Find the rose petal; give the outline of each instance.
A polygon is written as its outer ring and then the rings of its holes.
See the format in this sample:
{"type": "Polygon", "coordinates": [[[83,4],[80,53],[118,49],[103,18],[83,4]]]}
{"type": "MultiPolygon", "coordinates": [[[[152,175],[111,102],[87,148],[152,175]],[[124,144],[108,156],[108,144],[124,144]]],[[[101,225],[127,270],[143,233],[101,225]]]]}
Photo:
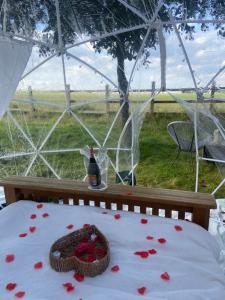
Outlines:
{"type": "Polygon", "coordinates": [[[70,224],[66,226],[67,229],[71,229],[75,226],[72,224],[70,224]]]}
{"type": "Polygon", "coordinates": [[[47,213],[45,213],[41,215],[43,216],[41,217],[45,218],[49,217],[49,214],[47,213]]]}
{"type": "Polygon", "coordinates": [[[19,298],[23,298],[25,296],[25,292],[23,291],[18,291],[15,295],[15,297],[19,298]]]}
{"type": "Polygon", "coordinates": [[[167,281],[171,280],[170,279],[170,275],[166,272],[162,273],[164,274],[160,274],[162,275],[160,276],[162,280],[167,281]]]}
{"type": "Polygon", "coordinates": [[[27,233],[22,233],[18,235],[20,236],[18,237],[23,238],[27,236],[27,233]]]}
{"type": "Polygon", "coordinates": [[[141,224],[147,224],[148,222],[148,220],[143,218],[141,220],[141,224]]]}
{"type": "Polygon", "coordinates": [[[182,231],[183,229],[181,226],[177,225],[174,226],[174,227],[176,231],[182,231]]]}
{"type": "Polygon", "coordinates": [[[5,258],[5,261],[8,263],[10,263],[14,261],[15,257],[13,254],[9,254],[11,255],[7,255],[5,258]]]}
{"type": "Polygon", "coordinates": [[[114,217],[117,221],[118,220],[121,218],[121,215],[119,214],[115,214],[114,217]]]}
{"type": "Polygon", "coordinates": [[[87,228],[91,226],[90,224],[85,224],[84,223],[83,228],[87,228]]]}
{"type": "Polygon", "coordinates": [[[118,272],[120,269],[118,265],[116,265],[112,267],[111,270],[113,272],[118,272]]]}
{"type": "Polygon", "coordinates": [[[75,277],[73,278],[79,282],[83,282],[84,280],[84,275],[77,273],[75,273],[73,277],[75,277]]]}
{"type": "Polygon", "coordinates": [[[34,264],[34,269],[38,270],[43,268],[43,263],[42,262],[38,262],[34,264]]]}
{"type": "Polygon", "coordinates": [[[166,243],[166,239],[163,238],[159,238],[158,241],[161,245],[162,244],[166,243]]]}
{"type": "Polygon", "coordinates": [[[63,286],[66,290],[67,292],[71,292],[75,290],[75,287],[71,284],[73,283],[67,283],[63,284],[63,286]]]}
{"type": "Polygon", "coordinates": [[[122,195],[129,196],[133,195],[133,193],[131,192],[126,192],[122,195]]]}
{"type": "Polygon", "coordinates": [[[43,208],[43,204],[38,204],[36,207],[39,209],[43,208]]]}
{"type": "Polygon", "coordinates": [[[157,250],[153,249],[149,249],[151,250],[148,250],[149,254],[153,255],[157,253],[157,250]]]}
{"type": "Polygon", "coordinates": [[[67,287],[66,291],[67,289],[67,292],[71,292],[75,290],[75,287],[74,286],[71,286],[67,287]]]}
{"type": "Polygon", "coordinates": [[[36,217],[36,214],[33,214],[29,217],[32,219],[36,219],[37,215],[36,217]]]}
{"type": "Polygon", "coordinates": [[[145,294],[147,289],[145,288],[147,287],[140,287],[142,288],[138,288],[137,290],[140,295],[144,295],[145,294]]]}
{"type": "Polygon", "coordinates": [[[141,257],[142,258],[148,258],[149,254],[147,251],[138,251],[134,253],[136,255],[141,257]]]}
{"type": "Polygon", "coordinates": [[[151,236],[146,236],[146,239],[149,240],[153,240],[155,238],[151,236]]]}
{"type": "Polygon", "coordinates": [[[6,285],[6,289],[9,291],[11,291],[15,289],[17,285],[16,283],[9,283],[6,285]]]}
{"type": "Polygon", "coordinates": [[[29,229],[30,232],[33,233],[36,231],[36,227],[34,226],[30,226],[29,229]]]}

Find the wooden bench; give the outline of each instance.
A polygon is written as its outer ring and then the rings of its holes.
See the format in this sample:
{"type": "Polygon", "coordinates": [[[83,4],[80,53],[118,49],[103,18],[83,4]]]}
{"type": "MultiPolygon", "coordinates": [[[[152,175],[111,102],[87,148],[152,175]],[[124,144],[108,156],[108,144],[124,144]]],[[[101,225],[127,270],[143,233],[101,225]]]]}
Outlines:
{"type": "Polygon", "coordinates": [[[118,210],[124,210],[126,205],[128,210],[133,212],[139,209],[140,213],[147,213],[151,212],[154,215],[159,215],[159,210],[164,210],[166,218],[172,218],[172,212],[176,211],[179,219],[185,220],[185,213],[191,213],[191,221],[201,226],[206,229],[208,229],[210,209],[216,208],[216,203],[214,198],[211,194],[164,189],[125,186],[123,185],[110,185],[107,190],[99,192],[88,190],[87,183],[71,180],[62,180],[32,177],[19,177],[13,176],[0,181],[0,186],[4,187],[7,205],[20,200],[28,200],[59,203],[60,200],[63,204],[78,205],[82,203],[85,205],[94,205],[98,207],[104,207],[108,209],[116,208],[118,210]]]}

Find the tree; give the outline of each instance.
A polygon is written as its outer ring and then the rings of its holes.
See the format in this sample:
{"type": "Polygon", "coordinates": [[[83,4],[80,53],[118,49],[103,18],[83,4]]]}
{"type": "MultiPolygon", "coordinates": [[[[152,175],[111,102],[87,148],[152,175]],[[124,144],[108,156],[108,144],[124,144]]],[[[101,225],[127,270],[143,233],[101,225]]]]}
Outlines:
{"type": "MultiPolygon", "coordinates": [[[[64,45],[73,43],[79,34],[94,35],[119,30],[123,28],[139,25],[144,23],[143,19],[117,0],[59,0],[62,28],[62,40],[64,45]]],[[[53,43],[58,43],[57,20],[54,0],[7,0],[9,9],[7,27],[8,31],[15,31],[15,26],[19,32],[34,31],[39,23],[41,24],[43,33],[51,33],[51,38],[53,43]]],[[[127,90],[128,84],[125,67],[125,59],[131,60],[136,58],[147,32],[147,28],[142,28],[137,30],[119,34],[93,42],[93,46],[96,51],[100,52],[104,49],[117,60],[117,65],[118,85],[120,89],[120,93],[121,103],[125,102],[122,113],[124,125],[129,115],[129,102],[127,90]]],[[[217,19],[225,17],[225,0],[165,0],[164,5],[161,9],[158,14],[161,20],[166,21],[170,21],[169,9],[176,19],[182,19],[184,16],[189,19],[194,18],[201,19],[210,15],[217,19]]],[[[151,19],[159,1],[147,0],[127,0],[127,3],[143,14],[145,18],[151,19]]],[[[157,33],[155,27],[150,32],[142,52],[145,62],[150,54],[149,49],[156,46],[158,42],[157,33]]],[[[180,25],[179,30],[185,33],[189,38],[193,38],[195,27],[184,23],[180,25]]],[[[225,37],[225,29],[223,25],[217,24],[218,33],[225,37]]],[[[164,25],[164,30],[169,32],[173,29],[171,25],[164,25]]],[[[40,53],[44,54],[48,53],[52,49],[42,48],[40,53]]],[[[201,24],[201,29],[204,30],[208,28],[206,24],[201,24]]]]}

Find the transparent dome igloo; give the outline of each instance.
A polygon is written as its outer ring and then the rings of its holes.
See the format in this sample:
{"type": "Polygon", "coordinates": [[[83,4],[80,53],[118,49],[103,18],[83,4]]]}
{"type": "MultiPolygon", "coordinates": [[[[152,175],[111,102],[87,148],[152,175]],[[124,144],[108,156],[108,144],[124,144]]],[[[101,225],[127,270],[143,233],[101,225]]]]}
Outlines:
{"type": "Polygon", "coordinates": [[[106,148],[110,161],[109,179],[113,182],[124,182],[123,172],[134,180],[134,176],[139,160],[139,136],[146,112],[150,111],[152,98],[156,99],[160,93],[168,93],[170,98],[181,103],[186,110],[185,98],[174,92],[172,88],[194,88],[196,97],[192,100],[197,102],[201,99],[207,99],[210,86],[216,81],[218,86],[223,86],[225,77],[225,58],[221,61],[217,50],[224,51],[224,19],[223,6],[214,1],[209,7],[201,1],[197,1],[200,12],[196,13],[192,6],[196,1],[187,5],[185,1],[164,1],[132,0],[65,1],[54,0],[22,1],[2,0],[1,5],[1,22],[0,42],[2,46],[0,52],[2,69],[0,77],[4,85],[0,93],[1,115],[5,114],[1,121],[0,168],[0,177],[12,174],[66,178],[84,179],[86,174],[83,158],[79,151],[87,145],[92,145],[95,149],[106,148]],[[215,12],[210,17],[209,10],[215,12]],[[18,92],[13,98],[16,87],[18,92]]]}

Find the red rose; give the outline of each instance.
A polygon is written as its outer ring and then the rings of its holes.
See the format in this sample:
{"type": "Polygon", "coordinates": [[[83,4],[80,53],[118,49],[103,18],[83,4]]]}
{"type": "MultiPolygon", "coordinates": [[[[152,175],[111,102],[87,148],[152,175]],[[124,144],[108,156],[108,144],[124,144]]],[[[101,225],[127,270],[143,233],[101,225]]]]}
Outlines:
{"type": "Polygon", "coordinates": [[[115,214],[114,217],[117,221],[118,220],[121,218],[121,215],[119,214],[115,214]]]}
{"type": "Polygon", "coordinates": [[[137,289],[139,294],[142,295],[144,295],[145,294],[147,289],[145,288],[147,287],[142,287],[137,289]]]}
{"type": "Polygon", "coordinates": [[[36,264],[35,262],[34,268],[37,270],[41,269],[42,267],[43,269],[43,263],[41,262],[37,262],[36,264]]]}
{"type": "Polygon", "coordinates": [[[75,277],[73,278],[79,282],[85,281],[84,280],[84,275],[77,273],[75,273],[73,277],[75,277]]]}
{"type": "Polygon", "coordinates": [[[166,272],[162,273],[164,274],[160,274],[162,275],[160,276],[162,280],[167,281],[171,280],[170,279],[170,275],[166,272]]]}
{"type": "Polygon", "coordinates": [[[12,254],[8,255],[7,255],[5,259],[6,262],[9,263],[13,262],[15,258],[16,257],[12,254]]]}

